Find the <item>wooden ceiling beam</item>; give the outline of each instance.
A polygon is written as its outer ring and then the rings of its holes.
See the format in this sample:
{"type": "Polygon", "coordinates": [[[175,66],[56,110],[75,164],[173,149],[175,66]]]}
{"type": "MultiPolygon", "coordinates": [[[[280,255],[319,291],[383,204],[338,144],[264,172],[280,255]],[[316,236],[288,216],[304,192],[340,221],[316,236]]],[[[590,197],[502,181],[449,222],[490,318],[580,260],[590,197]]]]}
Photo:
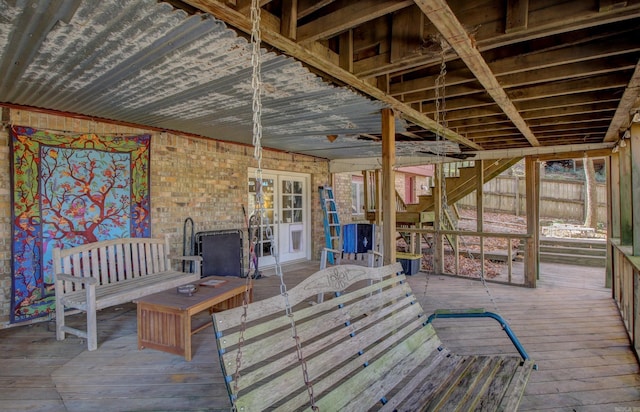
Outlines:
{"type": "MultiPolygon", "coordinates": [[[[568,102],[565,104],[554,105],[551,101],[549,107],[538,102],[540,107],[527,110],[523,110],[519,107],[520,112],[525,120],[574,114],[594,112],[605,110],[615,110],[618,100],[610,98],[607,100],[596,100],[590,101],[568,102]]],[[[452,110],[447,113],[447,121],[450,126],[454,125],[455,121],[467,119],[471,119],[503,115],[502,111],[495,107],[477,107],[479,108],[468,107],[467,110],[452,110]]]]}
{"type": "MultiPolygon", "coordinates": [[[[494,22],[494,28],[476,33],[476,42],[478,50],[485,52],[512,44],[520,43],[551,35],[559,35],[587,28],[611,23],[628,21],[640,17],[640,4],[634,4],[621,9],[616,9],[603,13],[592,11],[585,11],[567,18],[570,14],[565,10],[558,12],[555,8],[548,12],[538,11],[530,11],[529,25],[527,29],[504,34],[498,29],[505,26],[501,20],[494,22]],[[530,17],[542,14],[533,21],[530,17]]],[[[354,62],[354,73],[361,77],[371,77],[436,64],[440,59],[439,54],[429,53],[424,51],[392,63],[389,52],[384,53],[354,62]]],[[[553,7],[560,8],[565,7],[565,3],[559,3],[553,7]]],[[[482,28],[488,26],[488,22],[482,24],[482,28]]],[[[615,48],[614,43],[608,45],[615,48]]],[[[633,40],[632,35],[628,40],[633,40]]],[[[463,21],[466,25],[470,23],[463,21]]]]}
{"type": "MultiPolygon", "coordinates": [[[[536,52],[525,56],[515,56],[491,62],[489,65],[495,76],[499,78],[505,88],[529,83],[594,74],[605,71],[620,70],[635,66],[636,60],[635,55],[640,52],[640,45],[632,39],[627,38],[621,42],[609,40],[601,43],[582,47],[563,48],[547,51],[536,52]]],[[[401,82],[391,83],[390,94],[394,96],[434,89],[437,75],[417,78],[401,82]]],[[[465,68],[447,72],[447,86],[460,84],[475,80],[465,68]]]]}
{"type": "Polygon", "coordinates": [[[524,112],[521,112],[526,120],[550,118],[569,115],[590,113],[609,112],[615,110],[616,106],[610,102],[598,102],[594,103],[589,103],[585,104],[564,106],[555,108],[546,108],[524,112]]]}
{"type": "MultiPolygon", "coordinates": [[[[535,156],[541,158],[544,156],[559,156],[560,160],[564,156],[571,156],[565,158],[582,158],[585,153],[589,156],[601,157],[606,156],[611,153],[612,143],[590,143],[586,144],[560,145],[521,148],[506,148],[466,153],[472,156],[471,160],[495,160],[511,158],[520,158],[524,156],[535,156]]],[[[352,172],[358,172],[364,170],[373,170],[381,168],[381,157],[371,157],[367,158],[339,159],[329,161],[329,173],[352,172]]],[[[420,165],[431,163],[447,163],[457,160],[444,156],[396,156],[396,167],[420,165]]]]}
{"type": "Polygon", "coordinates": [[[574,129],[567,131],[543,131],[539,133],[539,139],[548,138],[562,138],[563,136],[570,137],[583,137],[589,135],[594,135],[603,136],[606,132],[608,124],[600,124],[581,129],[574,129]]]}
{"type": "MultiPolygon", "coordinates": [[[[251,7],[252,0],[236,0],[236,9],[240,12],[248,15],[251,7]]],[[[260,0],[259,4],[261,8],[262,7],[266,5],[272,1],[273,0],[260,0]]]]}
{"type": "MultiPolygon", "coordinates": [[[[599,79],[603,79],[618,72],[628,72],[634,69],[637,61],[631,62],[629,57],[603,59],[585,64],[569,64],[553,70],[541,69],[499,77],[501,86],[510,96],[516,89],[540,86],[543,87],[554,82],[561,82],[598,76],[599,79]]],[[[446,98],[449,100],[477,93],[482,93],[485,91],[479,88],[475,81],[459,82],[450,85],[447,77],[446,98]]],[[[423,103],[436,99],[435,88],[430,89],[413,92],[408,91],[401,94],[390,94],[407,104],[423,103]]],[[[582,93],[584,90],[575,90],[575,93],[582,93]]],[[[600,88],[606,84],[598,84],[600,88]]]]}
{"type": "Polygon", "coordinates": [[[637,102],[640,97],[640,61],[639,61],[630,79],[620,100],[619,104],[608,129],[604,141],[609,142],[618,141],[620,131],[629,127],[632,114],[632,111],[640,109],[640,107],[636,106],[637,102]]]}
{"type": "Polygon", "coordinates": [[[576,132],[580,133],[584,132],[586,134],[590,130],[598,128],[608,127],[609,121],[608,119],[599,119],[592,122],[581,122],[576,125],[571,123],[549,124],[544,124],[535,126],[536,132],[538,132],[542,135],[543,134],[562,133],[569,133],[576,132]]]}
{"type": "MultiPolygon", "coordinates": [[[[401,102],[385,93],[376,87],[341,68],[336,64],[330,62],[323,56],[313,52],[310,48],[305,47],[281,35],[279,29],[275,30],[266,25],[262,30],[262,40],[266,43],[308,65],[323,74],[360,92],[388,105],[406,120],[430,131],[440,133],[443,138],[456,142],[473,149],[482,150],[482,147],[474,143],[455,132],[449,129],[444,129],[434,120],[408,105],[401,102]]],[[[230,7],[215,0],[185,0],[186,3],[212,15],[240,31],[250,34],[252,26],[251,21],[246,16],[230,7]]]]}
{"type": "Polygon", "coordinates": [[[512,122],[503,114],[498,115],[482,117],[470,118],[464,118],[456,120],[451,119],[447,117],[447,123],[449,127],[454,129],[480,127],[490,128],[502,126],[513,127],[512,122]]]}
{"type": "Polygon", "coordinates": [[[557,96],[563,96],[567,94],[567,90],[571,90],[575,94],[591,92],[603,90],[614,90],[624,88],[628,82],[629,76],[624,73],[616,73],[603,75],[557,82],[547,83],[509,90],[508,92],[514,102],[518,102],[531,99],[540,99],[557,96]]]}
{"type": "Polygon", "coordinates": [[[536,137],[520,114],[511,100],[496,78],[476,47],[474,39],[468,35],[465,29],[456,18],[445,0],[415,0],[417,4],[429,19],[437,28],[458,55],[462,59],[485,89],[502,109],[533,147],[539,145],[536,137]]]}
{"type": "Polygon", "coordinates": [[[578,159],[586,157],[591,158],[607,157],[611,155],[611,148],[606,148],[604,149],[589,150],[581,151],[577,151],[562,153],[555,153],[540,155],[536,158],[540,161],[562,160],[565,159],[578,159]]]}
{"type": "Polygon", "coordinates": [[[614,96],[613,96],[605,90],[598,90],[596,91],[580,93],[564,96],[554,96],[539,100],[529,100],[518,102],[516,104],[523,115],[526,116],[526,112],[530,111],[551,109],[555,110],[578,105],[589,104],[618,102],[618,99],[614,96]]]}
{"type": "MultiPolygon", "coordinates": [[[[618,98],[610,93],[606,88],[598,90],[567,95],[562,95],[548,96],[543,99],[528,99],[514,102],[524,117],[527,111],[543,109],[553,109],[577,105],[588,104],[592,104],[600,102],[618,102],[618,98]]],[[[457,113],[465,114],[469,110],[473,110],[473,113],[489,110],[499,110],[496,104],[483,95],[469,95],[459,98],[448,98],[446,102],[447,114],[447,118],[451,116],[455,117],[457,113]]],[[[421,104],[421,111],[426,114],[432,116],[435,111],[435,106],[432,102],[421,104]]]]}
{"type": "Polygon", "coordinates": [[[281,25],[280,31],[282,35],[295,41],[297,37],[297,0],[282,0],[282,8],[281,17],[280,21],[281,25]]]}
{"type": "Polygon", "coordinates": [[[588,113],[586,114],[580,114],[564,116],[560,116],[552,118],[536,119],[532,119],[529,123],[531,127],[537,131],[539,127],[553,127],[561,125],[589,124],[590,123],[602,121],[610,121],[611,116],[600,113],[600,117],[595,113],[588,113]]]}
{"type": "Polygon", "coordinates": [[[321,9],[326,6],[327,6],[336,1],[337,0],[298,0],[298,18],[301,19],[321,9]]]}
{"type": "Polygon", "coordinates": [[[528,26],[529,2],[528,0],[507,0],[505,30],[507,33],[525,30],[528,26]]]}
{"type": "Polygon", "coordinates": [[[363,0],[356,2],[348,0],[344,0],[339,9],[298,27],[298,42],[310,42],[330,38],[343,32],[367,22],[409,6],[414,2],[410,0],[404,0],[400,1],[394,0],[363,0]]]}

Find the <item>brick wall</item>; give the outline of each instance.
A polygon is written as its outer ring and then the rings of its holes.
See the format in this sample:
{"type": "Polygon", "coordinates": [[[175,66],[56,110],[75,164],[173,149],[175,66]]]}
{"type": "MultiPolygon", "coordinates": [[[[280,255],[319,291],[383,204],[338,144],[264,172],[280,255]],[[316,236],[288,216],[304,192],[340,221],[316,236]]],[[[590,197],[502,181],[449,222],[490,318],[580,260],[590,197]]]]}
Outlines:
{"type": "MultiPolygon", "coordinates": [[[[118,134],[132,135],[146,133],[151,134],[151,214],[152,236],[170,235],[172,251],[182,253],[184,220],[189,216],[194,220],[195,231],[244,228],[242,205],[247,203],[247,191],[248,169],[256,166],[252,147],[198,138],[79,119],[32,112],[24,110],[11,110],[8,121],[12,124],[56,131],[65,131],[77,133],[118,134]]],[[[317,259],[324,244],[322,217],[317,187],[329,182],[328,161],[312,157],[265,150],[263,156],[263,169],[278,170],[311,174],[312,258],[317,259]]],[[[10,310],[11,286],[11,251],[9,142],[8,131],[4,127],[0,132],[1,155],[0,200],[0,328],[8,323],[10,310]]],[[[347,199],[350,205],[350,190],[347,199]]]]}

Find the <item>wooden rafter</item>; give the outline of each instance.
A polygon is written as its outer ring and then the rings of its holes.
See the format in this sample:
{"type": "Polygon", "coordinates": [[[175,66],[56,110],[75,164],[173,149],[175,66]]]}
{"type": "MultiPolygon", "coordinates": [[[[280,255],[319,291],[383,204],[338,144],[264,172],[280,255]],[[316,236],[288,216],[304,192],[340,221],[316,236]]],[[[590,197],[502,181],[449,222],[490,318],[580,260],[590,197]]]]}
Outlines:
{"type": "Polygon", "coordinates": [[[538,146],[540,143],[500,84],[475,45],[473,39],[458,20],[444,0],[416,0],[416,3],[427,17],[434,24],[450,45],[473,73],[477,79],[532,146],[538,146]]]}
{"type": "MultiPolygon", "coordinates": [[[[624,22],[640,16],[640,4],[630,5],[626,7],[611,9],[605,13],[595,11],[590,13],[578,14],[567,19],[572,10],[562,10],[562,3],[558,3],[557,8],[546,13],[540,12],[529,12],[532,17],[541,14],[536,18],[542,22],[534,25],[530,23],[526,30],[515,31],[498,36],[494,34],[499,32],[498,27],[489,27],[505,24],[501,22],[483,22],[484,31],[476,34],[476,46],[482,53],[495,49],[551,35],[560,35],[564,33],[570,33],[596,25],[603,25],[609,23],[624,22]]],[[[354,63],[354,73],[363,78],[377,76],[429,65],[436,64],[440,58],[428,53],[418,53],[393,62],[390,58],[390,51],[386,51],[354,63]]],[[[616,47],[612,43],[610,47],[616,47]]]]}
{"type": "Polygon", "coordinates": [[[636,105],[640,95],[640,61],[639,61],[629,82],[625,90],[605,136],[605,141],[610,142],[618,140],[620,130],[629,126],[630,113],[633,109],[640,110],[636,105]]]}
{"type": "Polygon", "coordinates": [[[315,41],[321,39],[332,37],[353,27],[409,6],[414,2],[411,0],[405,0],[401,1],[393,0],[387,0],[383,1],[375,0],[365,0],[356,2],[345,0],[342,7],[331,13],[319,18],[299,27],[298,32],[298,41],[315,41]]]}

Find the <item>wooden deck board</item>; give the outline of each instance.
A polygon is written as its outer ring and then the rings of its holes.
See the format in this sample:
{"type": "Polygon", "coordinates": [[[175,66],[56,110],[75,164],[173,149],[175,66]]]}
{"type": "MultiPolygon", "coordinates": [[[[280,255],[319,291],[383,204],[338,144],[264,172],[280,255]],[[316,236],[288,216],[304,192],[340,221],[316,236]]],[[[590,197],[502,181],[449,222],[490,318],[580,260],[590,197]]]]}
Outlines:
{"type": "MultiPolygon", "coordinates": [[[[220,370],[211,327],[193,336],[194,357],[190,363],[178,356],[152,350],[137,351],[135,305],[127,304],[98,312],[100,346],[97,351],[88,352],[83,339],[72,337],[60,342],[55,340],[55,329],[51,322],[0,330],[0,411],[79,411],[154,410],[228,410],[229,404],[220,370]]],[[[500,313],[506,318],[540,369],[532,374],[520,407],[521,411],[572,411],[591,412],[640,406],[640,371],[610,291],[604,288],[604,270],[542,263],[539,287],[535,289],[488,284],[500,313]]],[[[423,272],[408,278],[415,296],[427,312],[446,307],[481,307],[493,311],[493,306],[481,282],[444,276],[430,276],[427,283],[423,272]]],[[[470,354],[515,352],[497,322],[490,320],[439,320],[434,322],[438,335],[445,345],[454,352],[470,354]]],[[[285,281],[289,289],[318,268],[316,261],[284,267],[285,281]]],[[[254,281],[254,299],[261,299],[279,293],[279,280],[273,276],[254,281]]],[[[69,316],[70,324],[83,321],[83,315],[69,316]]]]}

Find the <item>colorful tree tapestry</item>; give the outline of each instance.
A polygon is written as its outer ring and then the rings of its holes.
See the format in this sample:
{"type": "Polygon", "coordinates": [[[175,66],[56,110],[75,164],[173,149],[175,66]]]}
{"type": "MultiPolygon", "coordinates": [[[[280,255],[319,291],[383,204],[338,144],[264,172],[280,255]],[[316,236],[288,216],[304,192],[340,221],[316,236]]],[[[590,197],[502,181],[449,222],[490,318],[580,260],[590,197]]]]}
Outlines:
{"type": "Polygon", "coordinates": [[[72,135],[52,133],[14,125],[11,130],[12,170],[12,303],[11,322],[14,323],[48,315],[55,310],[54,281],[51,256],[53,247],[69,247],[101,240],[124,237],[150,237],[149,168],[150,136],[100,136],[93,134],[72,135]]]}

